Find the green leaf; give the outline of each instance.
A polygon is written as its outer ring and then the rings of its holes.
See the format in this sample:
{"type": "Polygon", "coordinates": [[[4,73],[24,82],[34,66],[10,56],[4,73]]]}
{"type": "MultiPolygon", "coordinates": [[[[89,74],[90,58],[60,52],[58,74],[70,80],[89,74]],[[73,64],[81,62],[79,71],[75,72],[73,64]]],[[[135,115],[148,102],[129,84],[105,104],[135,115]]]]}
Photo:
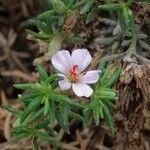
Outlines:
{"type": "Polygon", "coordinates": [[[83,115],[84,115],[83,122],[83,127],[85,128],[87,125],[91,117],[91,109],[90,111],[87,107],[85,110],[84,108],[83,115]]]}
{"type": "Polygon", "coordinates": [[[49,31],[49,29],[46,24],[45,22],[41,22],[41,21],[37,19],[36,21],[36,25],[39,31],[42,33],[42,32],[47,34],[51,33],[49,31]]]}
{"type": "Polygon", "coordinates": [[[83,44],[84,43],[84,39],[78,36],[70,35],[69,35],[67,39],[67,42],[71,43],[72,45],[72,43],[75,44],[83,44]]]}
{"type": "Polygon", "coordinates": [[[22,84],[17,84],[13,86],[16,88],[21,89],[25,89],[29,91],[29,89],[33,92],[39,93],[38,92],[40,93],[38,94],[42,96],[42,94],[46,94],[46,92],[49,92],[49,88],[45,87],[47,86],[39,83],[24,83],[22,84]]]}
{"type": "Polygon", "coordinates": [[[117,11],[120,7],[120,5],[115,3],[108,3],[110,4],[100,5],[97,7],[100,9],[110,11],[117,11]]]}
{"type": "Polygon", "coordinates": [[[129,23],[129,10],[128,12],[129,9],[127,5],[125,4],[123,4],[122,7],[123,15],[125,19],[126,22],[129,23]]]}
{"type": "Polygon", "coordinates": [[[58,79],[58,75],[56,74],[52,74],[54,75],[49,76],[45,82],[46,82],[47,85],[49,83],[50,84],[57,79],[58,79]]]}
{"type": "Polygon", "coordinates": [[[66,0],[65,4],[66,4],[68,9],[72,10],[75,9],[75,4],[76,0],[68,0],[70,1],[66,0]]]}
{"type": "Polygon", "coordinates": [[[64,104],[66,105],[62,106],[62,115],[63,121],[66,126],[69,126],[68,117],[69,117],[70,107],[68,104],[64,104]]]}
{"type": "Polygon", "coordinates": [[[108,79],[109,74],[110,76],[111,66],[109,66],[102,72],[104,72],[100,80],[100,86],[105,85],[103,84],[107,83],[108,79]]]}
{"type": "Polygon", "coordinates": [[[46,17],[50,17],[50,16],[55,14],[54,10],[50,10],[48,11],[47,11],[39,15],[38,18],[39,20],[43,21],[49,18],[46,17]]]}
{"type": "Polygon", "coordinates": [[[97,105],[94,109],[94,118],[96,126],[100,125],[99,124],[100,116],[99,105],[97,105]]]}
{"type": "Polygon", "coordinates": [[[36,20],[34,19],[28,19],[28,20],[23,22],[22,24],[21,22],[21,26],[22,28],[35,27],[36,25],[36,20]]]}
{"type": "MultiPolygon", "coordinates": [[[[114,107],[113,100],[111,99],[105,99],[103,100],[105,104],[105,106],[106,104],[109,108],[114,107]]],[[[110,108],[110,110],[111,110],[111,109],[110,108]]]]}
{"type": "Polygon", "coordinates": [[[100,88],[98,92],[99,97],[112,97],[112,98],[116,96],[116,94],[114,90],[107,88],[100,88]]]}
{"type": "Polygon", "coordinates": [[[55,89],[60,85],[58,83],[59,79],[60,78],[56,78],[51,84],[51,88],[54,90],[55,89]]]}
{"type": "Polygon", "coordinates": [[[51,34],[47,34],[41,31],[42,32],[38,32],[38,33],[30,30],[26,30],[26,32],[32,35],[33,37],[45,40],[49,40],[51,36],[51,34]]]}
{"type": "Polygon", "coordinates": [[[136,37],[137,39],[138,32],[137,34],[137,29],[135,23],[135,19],[131,10],[129,9],[128,8],[129,20],[129,24],[132,34],[134,37],[135,38],[136,37]]]}
{"type": "MultiPolygon", "coordinates": [[[[70,133],[68,124],[65,122],[64,123],[64,119],[63,110],[64,112],[63,106],[60,105],[57,109],[57,112],[55,112],[56,116],[58,122],[65,132],[69,134],[70,133]]],[[[66,117],[66,116],[65,115],[65,117],[66,117]]]]}
{"type": "Polygon", "coordinates": [[[43,66],[44,65],[38,64],[36,64],[36,66],[38,70],[40,77],[40,78],[42,81],[46,81],[48,79],[48,75],[46,71],[43,66]]]}
{"type": "Polygon", "coordinates": [[[49,97],[46,97],[44,100],[44,116],[48,115],[48,113],[49,113],[51,108],[50,107],[49,97]]]}
{"type": "Polygon", "coordinates": [[[35,86],[33,83],[23,83],[21,84],[14,84],[14,87],[18,89],[30,89],[35,86]]]}
{"type": "Polygon", "coordinates": [[[104,118],[103,107],[101,106],[99,106],[100,117],[103,119],[104,118]]]}
{"type": "Polygon", "coordinates": [[[121,73],[121,69],[119,68],[117,68],[112,74],[111,67],[112,66],[108,66],[104,72],[104,73],[101,78],[100,81],[100,82],[99,86],[104,87],[111,87],[116,83],[119,78],[121,73]]]}
{"type": "Polygon", "coordinates": [[[56,15],[52,16],[49,14],[48,14],[45,20],[46,23],[49,30],[50,40],[53,35],[53,24],[55,20],[54,17],[56,15]]]}
{"type": "Polygon", "coordinates": [[[125,35],[127,26],[125,17],[122,9],[120,9],[122,8],[118,9],[118,19],[121,29],[122,33],[125,35]]]}
{"type": "Polygon", "coordinates": [[[36,108],[37,110],[37,108],[41,103],[41,98],[39,97],[36,98],[31,101],[31,102],[25,109],[21,116],[20,123],[24,123],[23,122],[31,112],[33,112],[36,108]]]}
{"type": "Polygon", "coordinates": [[[44,108],[39,109],[38,111],[31,115],[30,116],[28,119],[25,119],[24,123],[29,124],[38,120],[39,120],[39,118],[43,115],[44,111],[44,108]]]}
{"type": "Polygon", "coordinates": [[[107,123],[111,130],[113,134],[115,133],[114,122],[113,121],[112,114],[108,106],[106,105],[104,105],[103,110],[104,114],[104,118],[105,118],[107,123]]]}
{"type": "Polygon", "coordinates": [[[111,77],[110,77],[108,81],[105,85],[105,87],[110,87],[114,86],[114,85],[118,80],[120,76],[121,72],[121,68],[117,68],[113,73],[111,77]]]}
{"type": "MultiPolygon", "coordinates": [[[[41,95],[42,97],[41,93],[29,90],[27,90],[24,94],[19,97],[19,98],[23,103],[27,105],[36,97],[40,96],[41,95]]],[[[30,88],[29,87],[29,89],[30,89],[30,88]]]]}
{"type": "Polygon", "coordinates": [[[56,107],[53,99],[52,98],[49,102],[50,104],[50,108],[48,118],[49,116],[50,123],[54,123],[55,117],[55,107],[56,107]]]}
{"type": "Polygon", "coordinates": [[[65,4],[60,0],[49,0],[52,4],[54,9],[58,14],[63,15],[67,13],[67,8],[65,4]]]}
{"type": "Polygon", "coordinates": [[[28,137],[30,135],[28,133],[24,133],[22,134],[14,135],[12,138],[13,143],[14,142],[17,142],[23,139],[28,137]]]}
{"type": "Polygon", "coordinates": [[[93,6],[94,2],[95,1],[89,0],[87,0],[87,1],[82,9],[81,9],[80,13],[83,14],[87,13],[91,8],[93,6]]]}
{"type": "Polygon", "coordinates": [[[106,101],[104,100],[110,101],[111,104],[113,102],[119,99],[117,97],[107,96],[101,96],[100,99],[106,101]]]}
{"type": "Polygon", "coordinates": [[[28,126],[26,126],[22,125],[18,126],[14,128],[13,127],[12,134],[21,134],[26,133],[30,134],[34,131],[32,129],[27,127],[28,126]]]}
{"type": "Polygon", "coordinates": [[[36,131],[35,134],[35,136],[43,140],[50,141],[48,142],[53,142],[57,140],[53,137],[49,135],[48,134],[48,133],[43,130],[39,130],[41,131],[36,131]]]}
{"type": "Polygon", "coordinates": [[[49,141],[50,137],[45,131],[36,131],[35,133],[36,137],[40,138],[40,139],[49,141]]]}
{"type": "Polygon", "coordinates": [[[97,8],[93,7],[92,9],[88,14],[86,20],[86,24],[87,24],[94,20],[96,16],[97,16],[99,11],[98,10],[97,8]]]}
{"type": "MultiPolygon", "coordinates": [[[[104,61],[103,61],[99,64],[98,69],[101,71],[100,76],[102,77],[104,74],[108,64],[108,62],[104,61]]],[[[100,80],[99,79],[99,81],[100,81],[100,80]]]]}

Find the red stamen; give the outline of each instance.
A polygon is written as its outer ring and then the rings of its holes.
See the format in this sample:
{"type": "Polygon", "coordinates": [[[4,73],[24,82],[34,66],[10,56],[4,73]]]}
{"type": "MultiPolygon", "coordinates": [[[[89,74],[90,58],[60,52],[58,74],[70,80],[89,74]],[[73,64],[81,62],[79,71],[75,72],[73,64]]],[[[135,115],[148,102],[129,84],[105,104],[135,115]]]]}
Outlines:
{"type": "Polygon", "coordinates": [[[73,71],[76,72],[78,68],[78,65],[74,65],[73,67],[73,71]]]}
{"type": "Polygon", "coordinates": [[[74,80],[77,81],[79,79],[76,73],[74,73],[73,76],[74,80]]]}
{"type": "Polygon", "coordinates": [[[79,80],[77,73],[78,69],[78,65],[74,65],[72,69],[72,70],[69,71],[74,80],[77,81],[79,80]]]}

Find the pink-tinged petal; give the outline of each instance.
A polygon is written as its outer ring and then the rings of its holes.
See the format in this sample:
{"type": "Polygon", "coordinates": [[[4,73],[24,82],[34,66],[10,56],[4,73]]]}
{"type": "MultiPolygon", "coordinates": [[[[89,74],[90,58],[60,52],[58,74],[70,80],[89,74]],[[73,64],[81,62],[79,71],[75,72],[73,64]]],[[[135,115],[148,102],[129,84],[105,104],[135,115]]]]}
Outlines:
{"type": "Polygon", "coordinates": [[[98,70],[91,70],[93,71],[88,71],[80,78],[80,82],[88,84],[96,83],[99,79],[99,75],[100,71],[98,70]]]}
{"type": "Polygon", "coordinates": [[[72,65],[70,53],[66,50],[62,50],[60,51],[59,51],[55,54],[53,55],[51,59],[52,63],[55,68],[56,69],[61,72],[66,74],[66,72],[67,74],[72,65]]]}
{"type": "Polygon", "coordinates": [[[73,86],[72,87],[75,94],[80,97],[84,96],[87,97],[91,96],[93,92],[93,89],[89,86],[87,84],[81,83],[73,83],[73,86]]]}
{"type": "Polygon", "coordinates": [[[89,64],[91,63],[92,59],[92,58],[88,50],[86,49],[77,49],[72,52],[72,57],[71,55],[72,59],[73,65],[78,65],[78,68],[81,73],[84,69],[86,69],[89,64]]]}
{"type": "Polygon", "coordinates": [[[71,88],[71,84],[69,80],[66,78],[64,78],[64,79],[58,82],[59,86],[60,86],[61,90],[66,90],[71,88]]]}

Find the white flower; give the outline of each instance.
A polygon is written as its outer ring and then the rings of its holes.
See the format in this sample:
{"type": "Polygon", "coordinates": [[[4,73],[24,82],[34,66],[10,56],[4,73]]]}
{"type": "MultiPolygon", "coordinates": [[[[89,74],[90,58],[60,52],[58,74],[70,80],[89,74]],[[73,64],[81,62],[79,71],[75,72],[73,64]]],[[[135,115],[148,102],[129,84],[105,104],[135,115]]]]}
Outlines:
{"type": "Polygon", "coordinates": [[[90,54],[87,49],[77,49],[72,52],[72,56],[67,50],[62,50],[58,52],[52,56],[52,63],[55,68],[56,69],[61,73],[57,75],[63,77],[63,80],[59,81],[59,85],[62,90],[66,90],[72,88],[75,94],[80,97],[84,96],[87,97],[91,96],[93,92],[93,89],[87,84],[91,84],[97,82],[99,78],[99,70],[95,70],[84,72],[83,71],[88,67],[92,60],[92,58],[90,54]]]}

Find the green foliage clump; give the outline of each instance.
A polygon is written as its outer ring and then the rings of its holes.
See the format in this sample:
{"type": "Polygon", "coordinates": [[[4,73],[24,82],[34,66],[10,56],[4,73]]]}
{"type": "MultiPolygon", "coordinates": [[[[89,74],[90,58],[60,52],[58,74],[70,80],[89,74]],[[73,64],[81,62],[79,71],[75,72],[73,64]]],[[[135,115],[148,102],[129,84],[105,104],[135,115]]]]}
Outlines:
{"type": "Polygon", "coordinates": [[[137,36],[137,32],[136,28],[133,14],[131,8],[130,10],[130,6],[132,2],[130,1],[126,2],[121,2],[115,3],[115,2],[102,5],[99,6],[100,9],[109,11],[113,11],[117,13],[118,15],[118,19],[121,29],[124,35],[126,33],[127,29],[130,29],[133,35],[133,36],[137,36]]]}
{"type": "Polygon", "coordinates": [[[121,71],[118,67],[113,73],[110,73],[110,67],[109,67],[101,74],[103,74],[101,78],[96,85],[94,91],[94,93],[89,104],[85,107],[83,112],[84,116],[83,122],[84,124],[84,126],[88,123],[92,115],[95,121],[95,123],[98,127],[100,119],[104,119],[108,122],[107,123],[112,131],[113,135],[115,132],[115,130],[112,115],[111,110],[111,106],[113,106],[113,104],[117,99],[116,91],[112,89],[113,86],[119,78],[121,71]]]}
{"type": "MultiPolygon", "coordinates": [[[[71,102],[68,96],[61,94],[57,91],[58,83],[58,78],[55,74],[50,76],[49,77],[47,73],[41,65],[37,65],[37,68],[39,72],[40,78],[40,82],[36,83],[28,83],[18,84],[14,85],[16,88],[25,90],[24,94],[18,97],[23,102],[24,106],[23,110],[16,110],[16,109],[9,106],[2,106],[5,108],[9,111],[13,113],[15,117],[15,121],[13,125],[12,135],[12,139],[15,141],[20,140],[27,137],[32,137],[35,145],[35,140],[39,138],[40,139],[49,141],[51,143],[58,143],[57,139],[55,138],[55,134],[52,128],[52,126],[56,120],[64,130],[65,132],[69,133],[69,120],[72,116],[76,116],[76,113],[71,110],[72,107],[77,107],[77,109],[82,108],[79,104],[71,102]]],[[[77,114],[77,116],[79,116],[80,117],[81,116],[77,114]]]]}
{"type": "Polygon", "coordinates": [[[48,141],[48,142],[57,146],[61,146],[61,143],[57,139],[57,132],[53,130],[53,125],[56,121],[64,131],[69,134],[71,132],[69,131],[70,121],[73,119],[78,120],[83,123],[84,128],[89,122],[93,117],[97,126],[100,124],[99,120],[105,118],[109,126],[113,133],[115,132],[111,111],[111,106],[115,100],[117,100],[116,92],[112,88],[114,84],[117,81],[120,74],[120,69],[116,69],[110,77],[110,66],[103,72],[102,71],[102,76],[95,87],[94,93],[89,104],[78,103],[66,94],[60,93],[58,86],[58,76],[55,74],[49,76],[43,67],[43,66],[38,64],[37,67],[40,77],[40,81],[36,83],[26,83],[13,85],[17,88],[24,90],[23,94],[19,96],[19,98],[23,104],[23,109],[21,110],[16,109],[9,106],[2,106],[6,109],[14,114],[15,120],[13,124],[12,135],[12,140],[17,141],[26,138],[32,138],[32,142],[34,147],[38,147],[37,140],[39,139],[48,141]]]}

